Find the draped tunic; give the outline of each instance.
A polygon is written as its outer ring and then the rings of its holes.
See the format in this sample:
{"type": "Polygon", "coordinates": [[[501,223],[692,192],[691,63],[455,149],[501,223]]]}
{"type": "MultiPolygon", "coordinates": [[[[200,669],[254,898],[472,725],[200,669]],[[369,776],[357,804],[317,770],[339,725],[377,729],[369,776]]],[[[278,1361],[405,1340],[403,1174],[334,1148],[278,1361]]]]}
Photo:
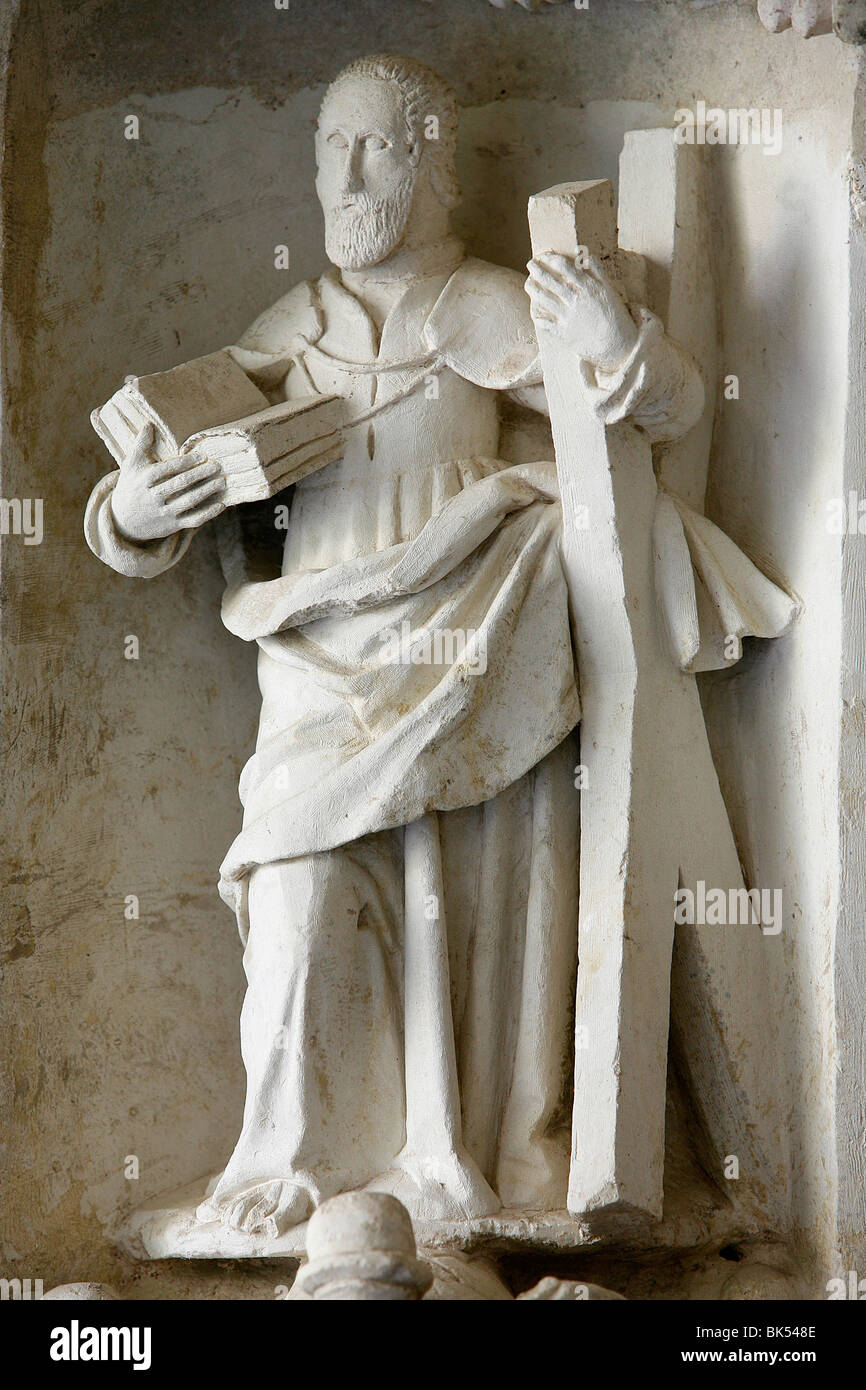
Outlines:
{"type": "MultiPolygon", "coordinates": [[[[438,1192],[446,1210],[476,1217],[504,1204],[529,1210],[564,1207],[569,1155],[571,1028],[577,955],[578,804],[569,736],[581,718],[560,541],[561,513],[551,442],[516,458],[500,426],[501,393],[545,412],[538,347],[521,275],[458,254],[449,269],[409,282],[378,333],[370,314],[332,270],[291,290],[256,321],[231,352],[271,401],[334,392],[347,403],[343,456],[295,483],[279,574],[263,575],[226,514],[219,541],[227,585],[221,613],[228,630],[257,647],[262,706],[256,747],[240,778],[243,826],[221,865],[221,893],[237,914],[250,986],[241,1027],[249,1085],[243,1133],[205,1215],[220,1215],[264,1180],[279,1178],[322,1196],[362,1185],[399,1162],[397,1150],[412,1138],[410,1114],[431,1108],[429,1075],[456,1070],[465,1149],[421,1154],[422,1189],[438,1192]],[[433,1030],[419,1060],[400,1033],[413,1027],[391,967],[391,944],[409,933],[409,902],[444,893],[436,926],[449,960],[448,1004],[453,1034],[433,1030]],[[304,956],[285,974],[286,951],[328,935],[330,905],[300,931],[305,865],[325,882],[324,862],[380,882],[351,937],[348,960],[316,972],[304,956]],[[352,976],[346,997],[368,1010],[351,1041],[357,1076],[347,1058],[328,993],[341,968],[352,976]],[[273,1016],[285,1017],[296,1040],[288,1051],[273,1050],[273,1016]],[[401,883],[400,845],[416,844],[412,883],[401,883]],[[319,1064],[304,1065],[314,1035],[319,1064]],[[436,646],[434,633],[461,639],[436,646]]],[[[660,491],[658,520],[662,562],[674,576],[661,617],[685,663],[721,664],[719,633],[775,635],[791,618],[792,604],[707,520],[660,491]],[[698,643],[686,629],[700,591],[698,643]]],[[[607,375],[576,359],[575,382],[607,425],[628,418],[655,442],[676,438],[698,420],[704,393],[696,367],[648,310],[632,306],[638,339],[624,363],[607,375]]],[[[96,485],[84,525],[91,550],[120,573],[152,578],[179,561],[194,538],[191,530],[140,546],[119,532],[110,507],[117,471],[96,485]]],[[[460,1134],[457,1116],[432,1116],[439,1133],[460,1134]]]]}
{"type": "MultiPolygon", "coordinates": [[[[473,806],[497,794],[541,761],[579,721],[579,702],[559,546],[560,514],[555,466],[550,458],[516,464],[500,456],[500,393],[544,408],[538,346],[520,274],[473,258],[459,258],[453,268],[409,282],[378,333],[370,314],[331,268],[316,280],[300,284],[259,317],[231,352],[272,401],[323,392],[343,396],[347,409],[343,456],[295,484],[280,576],[261,580],[235,539],[224,536],[224,622],[239,637],[257,643],[263,704],[257,746],[240,779],[245,825],[222,865],[221,890],[244,926],[244,882],[254,865],[327,849],[366,834],[408,823],[428,811],[473,806]],[[475,648],[443,662],[384,662],[383,634],[407,629],[413,634],[445,629],[473,633],[475,648]],[[479,674],[478,647],[487,653],[479,674]]],[[[633,306],[638,341],[624,363],[607,375],[576,359],[575,380],[606,424],[630,417],[655,442],[676,438],[691,427],[702,409],[703,387],[693,362],[648,310],[633,306]]],[[[790,622],[793,606],[710,521],[662,493],[672,568],[701,589],[701,621],[727,632],[774,635],[790,622]],[[733,552],[737,558],[737,594],[725,581],[733,552]],[[743,593],[744,562],[752,585],[743,593]]],[[[93,551],[120,573],[151,577],[176,564],[192,541],[191,531],[139,546],[119,532],[110,509],[116,471],[96,485],[84,527],[93,551]]],[[[687,606],[673,601],[665,618],[675,628],[687,606]]]]}

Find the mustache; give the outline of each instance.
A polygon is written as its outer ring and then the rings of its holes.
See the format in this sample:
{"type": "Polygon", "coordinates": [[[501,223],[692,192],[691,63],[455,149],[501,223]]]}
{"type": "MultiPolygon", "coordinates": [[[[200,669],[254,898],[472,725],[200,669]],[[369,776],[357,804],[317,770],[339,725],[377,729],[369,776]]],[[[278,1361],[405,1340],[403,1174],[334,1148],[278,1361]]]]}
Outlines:
{"type": "Polygon", "coordinates": [[[360,217],[370,216],[386,220],[401,215],[411,195],[411,185],[400,185],[391,195],[377,198],[365,191],[348,195],[328,205],[326,209],[326,216],[338,219],[355,220],[360,217]]]}

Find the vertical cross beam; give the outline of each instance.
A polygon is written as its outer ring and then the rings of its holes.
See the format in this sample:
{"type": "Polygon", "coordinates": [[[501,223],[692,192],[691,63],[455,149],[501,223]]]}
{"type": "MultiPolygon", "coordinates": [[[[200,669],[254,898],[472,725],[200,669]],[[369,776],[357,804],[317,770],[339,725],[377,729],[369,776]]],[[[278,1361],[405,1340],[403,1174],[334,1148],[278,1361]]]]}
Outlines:
{"type": "MultiPolygon", "coordinates": [[[[539,335],[562,499],[562,552],[572,611],[582,709],[580,758],[585,770],[581,801],[579,954],[572,1160],[568,1204],[573,1213],[622,1210],[661,1216],[663,1199],[664,1138],[675,892],[681,879],[691,885],[699,874],[725,888],[741,886],[742,876],[709,746],[695,678],[673,662],[657,618],[653,531],[658,492],[650,446],[642,432],[627,420],[605,428],[586,399],[573,355],[553,337],[539,335]]],[[[759,927],[721,936],[717,928],[690,928],[676,959],[680,1019],[688,1031],[690,1082],[717,1155],[738,1154],[752,1194],[772,1185],[772,1080],[761,1050],[766,955],[759,927]],[[701,1094],[720,1103],[700,1109],[701,1094]]],[[[630,243],[632,257],[617,249],[611,186],[598,181],[557,186],[530,200],[529,214],[533,253],[577,254],[580,245],[603,258],[621,278],[634,269],[637,236],[630,243]]],[[[663,141],[652,154],[666,158],[663,141]]]]}
{"type": "MultiPolygon", "coordinates": [[[[558,467],[563,511],[563,561],[571,601],[582,707],[581,760],[586,772],[581,804],[580,885],[574,1150],[568,1206],[574,1211],[619,1208],[661,1215],[670,973],[677,866],[658,786],[659,761],[669,741],[658,737],[665,722],[677,715],[670,702],[683,678],[660,648],[656,634],[651,537],[657,491],[648,441],[627,421],[608,428],[597,418],[581,388],[576,359],[553,338],[542,334],[541,355],[558,467]]],[[[530,199],[529,216],[533,253],[555,252],[575,257],[580,245],[615,264],[616,240],[612,187],[605,180],[559,186],[530,199]]]]}
{"type": "MultiPolygon", "coordinates": [[[[737,1155],[741,1176],[727,1190],[743,1204],[759,1208],[772,1221],[775,1208],[785,1210],[787,1174],[784,1085],[778,1064],[774,1001],[782,972],[782,936],[765,936],[757,926],[719,927],[698,924],[676,928],[671,987],[671,1034],[680,1077],[714,1158],[716,1175],[730,1172],[729,1158],[737,1155]]],[[[645,262],[647,284],[641,302],[660,316],[669,334],[690,351],[700,367],[707,390],[702,418],[685,436],[654,451],[654,465],[661,491],[671,490],[702,513],[713,433],[718,360],[710,212],[711,151],[678,143],[673,129],[627,131],[620,159],[618,242],[645,262]]],[[[731,891],[744,888],[738,852],[717,777],[695,683],[676,716],[678,745],[668,782],[659,785],[659,797],[679,849],[679,882],[694,892],[699,881],[731,891]]],[[[675,579],[662,531],[676,513],[665,497],[656,511],[655,562],[658,593],[675,579]]],[[[675,643],[666,628],[662,638],[681,665],[693,660],[684,625],[675,643]]],[[[688,669],[701,669],[702,657],[688,669]]]]}

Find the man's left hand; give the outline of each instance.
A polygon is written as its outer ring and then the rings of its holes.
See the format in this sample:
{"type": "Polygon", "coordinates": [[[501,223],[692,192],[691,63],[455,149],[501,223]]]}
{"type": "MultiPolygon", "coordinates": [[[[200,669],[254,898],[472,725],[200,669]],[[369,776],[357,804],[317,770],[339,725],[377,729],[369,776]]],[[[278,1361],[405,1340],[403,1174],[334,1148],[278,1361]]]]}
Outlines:
{"type": "Polygon", "coordinates": [[[608,373],[620,366],[634,346],[639,333],[625,303],[607,278],[598,259],[589,256],[586,268],[577,265],[570,257],[550,253],[533,259],[528,264],[529,276],[526,284],[532,315],[538,334],[551,333],[599,370],[608,373]]]}

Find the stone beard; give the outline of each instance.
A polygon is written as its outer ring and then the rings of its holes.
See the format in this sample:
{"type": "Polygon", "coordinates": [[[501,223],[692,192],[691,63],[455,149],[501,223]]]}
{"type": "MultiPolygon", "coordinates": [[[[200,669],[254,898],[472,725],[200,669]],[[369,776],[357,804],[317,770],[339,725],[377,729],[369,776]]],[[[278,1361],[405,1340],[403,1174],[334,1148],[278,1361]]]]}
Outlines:
{"type": "MultiPolygon", "coordinates": [[[[221,893],[238,915],[248,986],[240,1027],[247,1091],[242,1130],[230,1162],[199,1208],[199,1218],[267,1239],[278,1237],[327,1197],[366,1186],[400,1197],[416,1221],[468,1221],[507,1207],[523,1211],[564,1210],[569,1172],[577,931],[578,801],[574,734],[580,715],[561,550],[559,488],[549,438],[539,462],[511,457],[498,412],[503,396],[546,416],[537,335],[522,275],[467,256],[449,229],[422,147],[416,159],[407,103],[456,111],[441,79],[410,59],[383,58],[350,65],[325,96],[316,141],[330,270],[296,287],[258,318],[230,353],[272,402],[333,393],[345,402],[344,456],[295,482],[280,574],[264,579],[232,571],[223,606],[223,621],[236,636],[257,646],[262,708],[257,745],[241,776],[243,827],[222,864],[221,893]],[[382,634],[407,632],[470,633],[486,659],[473,665],[462,645],[431,643],[431,661],[382,663],[382,634]],[[375,282],[389,286],[390,299],[376,300],[375,282]]],[[[576,266],[541,288],[542,318],[576,334],[587,302],[599,305],[611,370],[589,334],[574,353],[575,377],[602,423],[631,419],[653,443],[683,435],[700,415],[704,392],[695,366],[647,309],[625,305],[605,282],[576,266]]],[[[84,529],[93,552],[121,573],[151,577],[181,560],[194,532],[180,526],[138,541],[112,512],[117,471],[93,489],[84,529]]]]}
{"type": "Polygon", "coordinates": [[[379,263],[398,245],[403,235],[411,206],[414,186],[414,175],[409,175],[388,198],[376,199],[364,193],[356,194],[349,203],[331,206],[325,210],[325,247],[328,258],[333,264],[348,270],[357,270],[379,263]]]}

